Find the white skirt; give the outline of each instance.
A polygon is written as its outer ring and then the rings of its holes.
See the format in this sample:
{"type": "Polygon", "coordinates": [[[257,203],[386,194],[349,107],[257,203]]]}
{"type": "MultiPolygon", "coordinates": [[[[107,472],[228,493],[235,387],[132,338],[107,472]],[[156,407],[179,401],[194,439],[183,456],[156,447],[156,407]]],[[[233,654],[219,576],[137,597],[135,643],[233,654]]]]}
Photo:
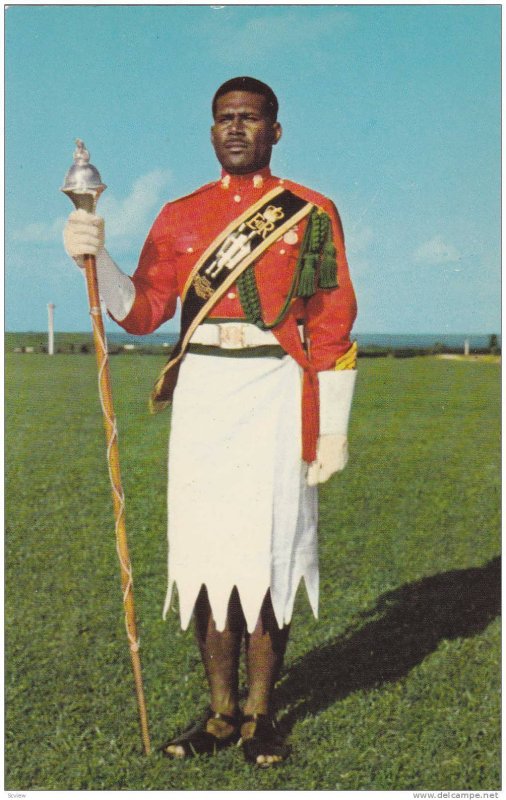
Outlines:
{"type": "Polygon", "coordinates": [[[297,588],[303,576],[311,607],[316,618],[318,610],[317,489],[306,484],[307,465],[301,460],[301,370],[292,358],[238,358],[188,354],[182,363],[173,400],[172,425],[169,446],[168,532],[169,546],[168,569],[169,579],[163,617],[169,610],[174,584],[177,588],[182,629],[187,629],[200,588],[205,584],[217,630],[224,630],[230,593],[237,587],[249,632],[255,628],[263,600],[269,588],[277,621],[280,627],[290,622],[297,588]]]}

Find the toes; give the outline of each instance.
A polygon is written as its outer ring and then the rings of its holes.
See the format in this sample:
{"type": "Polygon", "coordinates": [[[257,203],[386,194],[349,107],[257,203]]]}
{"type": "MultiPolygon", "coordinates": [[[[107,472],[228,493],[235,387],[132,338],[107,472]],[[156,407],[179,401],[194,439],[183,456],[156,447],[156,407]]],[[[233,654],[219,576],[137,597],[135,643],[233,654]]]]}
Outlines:
{"type": "Polygon", "coordinates": [[[281,762],[283,760],[280,756],[276,755],[258,755],[256,761],[257,764],[261,766],[268,766],[272,764],[281,762]]]}
{"type": "Polygon", "coordinates": [[[165,753],[176,758],[184,758],[186,754],[184,748],[180,745],[168,745],[164,751],[165,753]]]}

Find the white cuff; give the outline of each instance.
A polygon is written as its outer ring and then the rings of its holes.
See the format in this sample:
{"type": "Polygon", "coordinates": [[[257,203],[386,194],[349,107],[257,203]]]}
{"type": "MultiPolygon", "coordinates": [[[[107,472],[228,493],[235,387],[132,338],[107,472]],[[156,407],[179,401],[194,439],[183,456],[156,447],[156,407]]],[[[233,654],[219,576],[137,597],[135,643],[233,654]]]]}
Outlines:
{"type": "Polygon", "coordinates": [[[135,298],[135,288],[130,278],[120,270],[108,253],[106,249],[102,248],[97,255],[96,260],[96,266],[99,291],[100,295],[108,310],[116,320],[121,321],[127,316],[133,305],[135,298]]]}
{"type": "Polygon", "coordinates": [[[330,370],[318,372],[320,399],[320,436],[331,434],[338,434],[347,435],[350,414],[357,372],[356,370],[330,370]]]}

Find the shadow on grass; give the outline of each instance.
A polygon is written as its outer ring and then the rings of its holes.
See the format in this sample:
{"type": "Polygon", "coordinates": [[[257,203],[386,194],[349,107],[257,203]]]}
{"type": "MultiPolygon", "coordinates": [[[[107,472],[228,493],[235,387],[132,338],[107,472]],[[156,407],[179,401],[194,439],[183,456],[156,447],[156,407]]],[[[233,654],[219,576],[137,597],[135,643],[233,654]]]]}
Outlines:
{"type": "Polygon", "coordinates": [[[283,728],[290,729],[297,720],[326,708],[355,691],[373,688],[406,676],[414,666],[419,664],[436,649],[442,640],[473,636],[483,631],[493,619],[500,614],[501,592],[501,560],[498,556],[482,567],[450,571],[425,578],[381,595],[373,609],[360,615],[357,624],[352,626],[340,636],[323,644],[297,661],[287,670],[277,691],[277,707],[290,709],[283,719],[283,728]]]}

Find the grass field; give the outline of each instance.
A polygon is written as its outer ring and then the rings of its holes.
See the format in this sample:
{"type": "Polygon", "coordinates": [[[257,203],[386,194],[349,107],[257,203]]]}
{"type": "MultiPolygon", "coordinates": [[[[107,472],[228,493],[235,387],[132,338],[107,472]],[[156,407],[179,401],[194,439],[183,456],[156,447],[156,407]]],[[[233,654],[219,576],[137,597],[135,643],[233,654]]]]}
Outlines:
{"type": "MultiPolygon", "coordinates": [[[[6,356],[6,773],[6,790],[435,790],[448,789],[495,790],[500,788],[500,592],[499,588],[500,410],[498,364],[423,359],[362,359],[350,432],[351,460],[347,470],[320,489],[321,592],[319,622],[313,621],[302,591],[299,595],[285,667],[277,692],[279,716],[294,748],[289,762],[278,770],[259,772],[246,765],[238,749],[184,763],[142,755],[123,616],[94,356],[47,356],[36,354],[6,356]]],[[[132,355],[111,360],[145,687],[153,746],[158,746],[207,703],[207,692],[192,632],[181,633],[175,612],[161,622],[166,572],[165,493],[168,414],[148,417],[145,400],[163,358],[132,355]]]]}

